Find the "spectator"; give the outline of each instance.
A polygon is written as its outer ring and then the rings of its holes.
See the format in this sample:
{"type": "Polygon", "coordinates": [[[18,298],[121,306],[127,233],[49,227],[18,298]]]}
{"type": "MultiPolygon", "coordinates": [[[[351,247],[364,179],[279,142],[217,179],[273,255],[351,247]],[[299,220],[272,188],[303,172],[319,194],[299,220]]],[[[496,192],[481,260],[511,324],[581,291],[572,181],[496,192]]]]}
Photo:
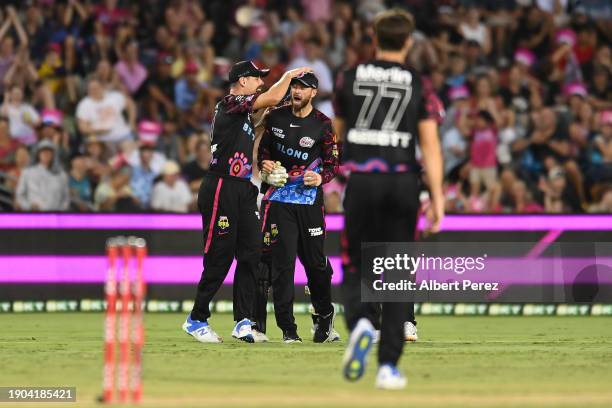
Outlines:
{"type": "Polygon", "coordinates": [[[484,54],[488,55],[491,51],[491,35],[488,27],[480,21],[480,12],[478,8],[474,7],[470,7],[468,10],[464,21],[459,24],[459,31],[465,40],[469,40],[477,42],[483,50],[484,54]]]}
{"type": "Polygon", "coordinates": [[[82,212],[90,211],[93,209],[91,184],[87,172],[87,162],[85,156],[77,155],[71,159],[71,167],[69,175],[69,184],[71,199],[71,209],[82,212]]]}
{"type": "Polygon", "coordinates": [[[95,191],[94,199],[94,203],[96,210],[118,212],[136,212],[142,210],[130,187],[131,170],[128,166],[124,166],[112,171],[109,179],[99,184],[95,191]]]}
{"type": "Polygon", "coordinates": [[[146,108],[149,114],[149,117],[159,122],[163,120],[176,118],[177,108],[175,104],[175,82],[171,75],[171,67],[174,61],[172,55],[163,53],[158,56],[156,68],[153,75],[148,78],[147,85],[148,97],[146,103],[146,108]]]}
{"type": "Polygon", "coordinates": [[[126,44],[121,54],[121,58],[114,68],[119,78],[131,96],[135,96],[140,92],[148,74],[147,69],[143,66],[138,59],[138,45],[135,41],[131,41],[126,44]]]}
{"type": "Polygon", "coordinates": [[[9,120],[4,116],[0,116],[0,173],[6,172],[12,169],[15,164],[15,155],[20,144],[17,140],[11,138],[9,130],[9,120]]]}
{"type": "Polygon", "coordinates": [[[197,191],[203,178],[208,171],[212,157],[208,140],[199,140],[196,146],[196,158],[185,165],[182,170],[183,175],[191,187],[191,189],[197,191]]]}
{"type": "Polygon", "coordinates": [[[105,90],[98,79],[92,77],[88,84],[88,95],[77,105],[76,115],[80,132],[89,136],[94,135],[101,141],[105,142],[116,148],[116,146],[119,142],[132,138],[132,133],[131,129],[135,128],[136,112],[132,101],[117,91],[105,90]],[[128,116],[127,124],[123,116],[125,110],[128,116]]]}
{"type": "Polygon", "coordinates": [[[40,121],[39,115],[34,107],[23,100],[23,90],[16,85],[11,87],[9,93],[5,94],[4,102],[0,110],[2,115],[8,116],[10,128],[10,135],[21,143],[30,146],[37,142],[35,129],[38,125],[40,121]]]}
{"type": "Polygon", "coordinates": [[[68,209],[70,200],[67,175],[62,169],[55,165],[55,160],[56,150],[54,144],[46,140],[44,140],[37,145],[35,155],[35,163],[26,169],[20,177],[18,183],[16,193],[16,203],[18,208],[22,210],[37,211],[64,211],[68,209]]]}
{"type": "Polygon", "coordinates": [[[581,212],[580,202],[576,194],[568,185],[565,173],[561,167],[555,166],[550,169],[547,179],[543,178],[540,181],[540,188],[544,194],[544,208],[547,213],[560,213],[581,212]]]}
{"type": "MultiPolygon", "coordinates": [[[[142,149],[151,150],[152,155],[148,164],[155,176],[159,175],[167,159],[167,157],[161,152],[155,150],[160,142],[160,135],[162,132],[162,127],[159,123],[146,120],[142,120],[138,126],[138,138],[140,148],[131,152],[127,156],[127,163],[133,168],[141,167],[142,163],[142,149]]],[[[149,152],[147,152],[147,157],[149,157],[149,152]]]]}
{"type": "Polygon", "coordinates": [[[152,163],[154,152],[154,143],[141,142],[139,148],[139,164],[132,167],[130,185],[134,195],[143,210],[150,208],[152,190],[154,181],[158,173],[153,170],[152,163]]]}
{"type": "Polygon", "coordinates": [[[187,212],[190,205],[193,201],[191,191],[185,182],[180,179],[180,168],[176,162],[172,161],[167,161],[162,170],[162,180],[155,184],[152,194],[151,203],[151,207],[155,210],[169,212],[187,212]]]}
{"type": "Polygon", "coordinates": [[[497,161],[496,156],[497,132],[493,116],[487,110],[481,110],[477,114],[471,136],[470,159],[471,168],[469,177],[470,181],[470,204],[471,210],[479,212],[485,208],[482,202],[481,193],[482,184],[485,188],[485,195],[489,194],[496,183],[497,177],[497,161]]]}

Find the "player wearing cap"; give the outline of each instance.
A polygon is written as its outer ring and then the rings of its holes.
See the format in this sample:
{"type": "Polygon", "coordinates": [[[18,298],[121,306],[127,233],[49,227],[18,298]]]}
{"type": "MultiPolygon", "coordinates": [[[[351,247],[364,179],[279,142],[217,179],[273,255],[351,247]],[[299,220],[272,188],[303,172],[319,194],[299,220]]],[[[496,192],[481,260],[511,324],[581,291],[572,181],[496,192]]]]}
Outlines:
{"type": "Polygon", "coordinates": [[[300,68],[286,72],[280,80],[264,93],[257,92],[263,83],[262,79],[270,70],[258,68],[252,61],[242,61],[234,65],[229,74],[230,92],[216,105],[211,134],[212,159],[209,171],[203,179],[198,196],[198,206],[203,218],[204,250],[204,269],[198,287],[193,309],[183,325],[183,329],[201,342],[222,342],[221,338],[212,330],[207,321],[210,316],[209,304],[225,279],[234,257],[237,261],[233,290],[233,314],[237,323],[232,332],[233,337],[248,342],[254,341],[251,329],[251,323],[255,289],[254,274],[260,258],[261,246],[261,225],[256,201],[259,190],[250,182],[252,168],[255,134],[251,116],[253,111],[278,104],[284,96],[292,78],[306,72],[308,68],[300,68]]]}
{"type": "MultiPolygon", "coordinates": [[[[291,83],[291,104],[274,109],[266,117],[264,130],[258,151],[258,162],[263,183],[262,190],[265,194],[262,206],[264,239],[264,258],[269,252],[273,273],[272,283],[276,321],[283,334],[283,339],[286,343],[301,342],[293,314],[295,260],[297,255],[305,268],[312,301],[316,315],[313,341],[321,343],[336,340],[338,336],[333,327],[335,314],[331,299],[331,282],[332,270],[324,252],[325,228],[322,188],[322,184],[329,182],[337,173],[339,164],[337,143],[330,119],[312,106],[312,101],[317,93],[318,81],[314,74],[306,73],[293,79],[291,83]]],[[[257,316],[258,329],[262,330],[261,323],[265,321],[265,309],[262,316],[257,316]]]]}
{"type": "MultiPolygon", "coordinates": [[[[344,199],[345,219],[343,235],[343,290],[346,321],[351,333],[344,359],[344,376],[351,381],[359,379],[364,373],[366,360],[374,338],[373,321],[377,320],[377,304],[361,302],[361,242],[405,242],[414,240],[419,204],[419,177],[415,151],[415,137],[418,135],[432,198],[431,229],[437,231],[444,212],[442,189],[442,160],[437,130],[437,122],[443,114],[442,105],[434,94],[425,89],[420,77],[416,72],[403,66],[412,43],[411,34],[414,28],[414,21],[411,15],[403,11],[393,10],[381,14],[376,18],[374,26],[377,47],[375,60],[363,63],[340,74],[336,86],[335,107],[340,135],[346,133],[343,146],[343,165],[351,171],[344,199]]],[[[396,367],[404,345],[404,322],[414,320],[411,303],[382,303],[381,336],[378,351],[379,368],[376,380],[376,387],[387,389],[399,389],[405,386],[406,380],[396,367]]]]}

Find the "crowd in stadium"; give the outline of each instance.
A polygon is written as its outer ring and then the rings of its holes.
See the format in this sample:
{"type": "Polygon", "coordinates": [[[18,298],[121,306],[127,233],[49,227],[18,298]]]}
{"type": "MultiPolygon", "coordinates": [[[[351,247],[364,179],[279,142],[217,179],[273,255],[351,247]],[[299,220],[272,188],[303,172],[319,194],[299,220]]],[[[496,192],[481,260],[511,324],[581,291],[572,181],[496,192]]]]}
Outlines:
{"type": "MultiPolygon", "coordinates": [[[[316,107],[332,119],[334,79],[338,72],[373,57],[372,18],[388,7],[402,7],[412,12],[418,25],[408,63],[421,72],[445,106],[446,116],[439,128],[445,162],[447,212],[543,213],[612,212],[612,4],[606,0],[290,0],[144,0],[27,0],[2,2],[0,13],[0,205],[1,211],[193,211],[200,181],[210,162],[210,124],[216,101],[226,93],[228,69],[234,61],[251,59],[272,71],[265,79],[266,86],[276,82],[287,68],[311,65],[320,81],[316,107]]],[[[327,211],[341,212],[342,176],[325,186],[327,211]]]]}

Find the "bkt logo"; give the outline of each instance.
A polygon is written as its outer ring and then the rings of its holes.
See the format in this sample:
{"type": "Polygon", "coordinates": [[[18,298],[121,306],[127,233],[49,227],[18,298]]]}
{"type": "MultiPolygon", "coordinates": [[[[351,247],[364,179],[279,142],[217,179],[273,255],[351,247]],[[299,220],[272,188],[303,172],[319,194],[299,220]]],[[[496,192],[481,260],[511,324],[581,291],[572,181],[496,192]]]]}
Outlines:
{"type": "Polygon", "coordinates": [[[288,156],[297,158],[303,160],[307,160],[309,155],[309,153],[308,152],[304,152],[300,150],[292,148],[286,148],[283,144],[279,143],[274,144],[276,145],[277,150],[284,154],[288,156]]]}

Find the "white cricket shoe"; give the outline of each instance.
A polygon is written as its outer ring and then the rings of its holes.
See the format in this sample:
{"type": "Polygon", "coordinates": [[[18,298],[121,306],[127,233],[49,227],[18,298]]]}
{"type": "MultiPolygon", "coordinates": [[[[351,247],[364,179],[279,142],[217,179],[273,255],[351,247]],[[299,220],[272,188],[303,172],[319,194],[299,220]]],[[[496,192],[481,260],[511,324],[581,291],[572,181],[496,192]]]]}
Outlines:
{"type": "Polygon", "coordinates": [[[401,374],[397,368],[391,365],[386,364],[381,366],[378,371],[375,384],[376,388],[388,390],[399,390],[405,388],[407,381],[405,377],[401,374]]]}
{"type": "Polygon", "coordinates": [[[411,322],[405,322],[404,325],[404,329],[405,341],[410,342],[415,342],[418,340],[417,329],[416,325],[415,325],[411,322]]]}
{"type": "Polygon", "coordinates": [[[265,335],[267,334],[261,332],[256,329],[252,328],[252,335],[255,343],[269,342],[269,338],[265,335]]]}
{"type": "Polygon", "coordinates": [[[365,371],[368,355],[372,348],[374,332],[374,328],[370,321],[365,318],[361,318],[357,323],[350,335],[347,347],[343,359],[343,376],[349,381],[355,381],[361,378],[365,371]]]}
{"type": "Polygon", "coordinates": [[[380,339],[380,330],[375,330],[373,338],[373,343],[375,344],[379,343],[380,339]]]}
{"type": "Polygon", "coordinates": [[[232,332],[232,337],[236,338],[236,339],[250,343],[254,343],[254,338],[252,332],[252,323],[249,319],[245,318],[238,322],[237,322],[232,332]]]}
{"type": "Polygon", "coordinates": [[[184,331],[192,336],[200,342],[205,343],[221,343],[222,339],[210,326],[207,322],[200,321],[191,319],[191,315],[188,316],[182,327],[184,331]]]}

